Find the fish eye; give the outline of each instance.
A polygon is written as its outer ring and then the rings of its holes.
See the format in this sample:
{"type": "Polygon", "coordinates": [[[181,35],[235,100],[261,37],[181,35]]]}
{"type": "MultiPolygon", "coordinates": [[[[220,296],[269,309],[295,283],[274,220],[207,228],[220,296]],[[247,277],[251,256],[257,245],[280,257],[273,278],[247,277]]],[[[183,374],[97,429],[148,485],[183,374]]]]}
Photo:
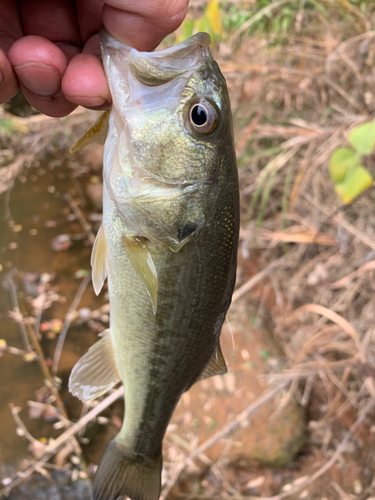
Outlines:
{"type": "Polygon", "coordinates": [[[188,116],[191,128],[197,133],[203,135],[211,133],[216,128],[218,121],[218,113],[214,106],[211,103],[204,99],[196,101],[189,106],[188,116]]]}

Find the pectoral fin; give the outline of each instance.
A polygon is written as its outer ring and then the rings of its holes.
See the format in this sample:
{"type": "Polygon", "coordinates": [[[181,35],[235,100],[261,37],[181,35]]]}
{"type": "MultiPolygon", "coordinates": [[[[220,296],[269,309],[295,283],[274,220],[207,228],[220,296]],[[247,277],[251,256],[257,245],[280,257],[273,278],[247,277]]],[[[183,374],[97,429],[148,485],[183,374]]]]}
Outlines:
{"type": "Polygon", "coordinates": [[[107,268],[107,247],[104,233],[102,225],[99,229],[93,247],[91,258],[92,274],[92,279],[94,290],[97,296],[101,290],[108,273],[107,268]]]}
{"type": "Polygon", "coordinates": [[[225,360],[219,343],[216,349],[209,362],[200,375],[197,380],[198,381],[216,375],[221,375],[227,373],[227,368],[225,360]]]}
{"type": "Polygon", "coordinates": [[[108,127],[110,111],[105,111],[99,118],[78,140],[70,150],[70,153],[74,153],[86,146],[93,143],[104,144],[108,131],[108,127]]]}
{"type": "Polygon", "coordinates": [[[85,402],[95,399],[109,390],[120,381],[120,376],[115,361],[113,347],[110,332],[108,329],[100,334],[101,337],[75,365],[71,373],[69,381],[69,389],[71,393],[82,401],[85,402]]]}
{"type": "Polygon", "coordinates": [[[146,242],[146,239],[142,237],[132,238],[124,237],[124,244],[127,254],[132,265],[144,284],[150,297],[154,312],[156,314],[157,306],[158,278],[156,267],[149,249],[146,242]]]}

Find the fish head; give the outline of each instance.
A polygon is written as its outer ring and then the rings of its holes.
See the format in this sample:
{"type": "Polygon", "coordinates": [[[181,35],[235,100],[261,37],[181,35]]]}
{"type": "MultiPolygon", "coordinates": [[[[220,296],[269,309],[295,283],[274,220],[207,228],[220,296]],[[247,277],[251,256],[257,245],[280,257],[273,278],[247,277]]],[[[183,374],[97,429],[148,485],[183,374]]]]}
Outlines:
{"type": "Polygon", "coordinates": [[[178,251],[210,218],[220,191],[220,169],[226,156],[233,155],[233,137],[229,101],[224,78],[210,52],[210,36],[205,33],[200,33],[171,48],[150,53],[137,51],[118,42],[104,30],[100,33],[103,61],[113,100],[110,127],[105,149],[104,176],[108,192],[122,214],[139,235],[167,245],[174,251],[178,251]]]}

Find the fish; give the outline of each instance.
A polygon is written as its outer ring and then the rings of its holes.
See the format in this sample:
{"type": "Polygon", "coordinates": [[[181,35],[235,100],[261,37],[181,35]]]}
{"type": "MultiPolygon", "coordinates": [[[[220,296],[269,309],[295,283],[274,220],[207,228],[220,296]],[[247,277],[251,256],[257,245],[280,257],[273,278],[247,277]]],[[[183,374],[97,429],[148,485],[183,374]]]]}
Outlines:
{"type": "Polygon", "coordinates": [[[239,192],[230,103],[225,80],[210,52],[210,35],[199,33],[173,47],[153,52],[140,52],[119,42],[102,27],[100,34],[102,58],[112,97],[112,108],[81,141],[106,133],[103,161],[103,221],[94,243],[91,261],[93,286],[97,295],[107,278],[110,304],[110,327],[73,368],[69,382],[70,391],[84,402],[97,398],[120,382],[124,385],[125,415],[121,429],[105,451],[94,477],[93,500],[114,500],[126,495],[132,500],[158,500],[161,491],[162,445],[166,429],[181,395],[197,381],[228,371],[219,340],[222,325],[226,317],[235,284],[239,227],[239,192]]]}

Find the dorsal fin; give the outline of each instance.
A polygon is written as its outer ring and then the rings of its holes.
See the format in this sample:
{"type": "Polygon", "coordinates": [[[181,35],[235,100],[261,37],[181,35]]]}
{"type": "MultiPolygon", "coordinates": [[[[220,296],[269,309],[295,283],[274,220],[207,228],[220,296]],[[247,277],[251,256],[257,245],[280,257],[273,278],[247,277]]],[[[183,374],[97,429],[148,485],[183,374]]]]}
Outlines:
{"type": "Polygon", "coordinates": [[[146,238],[140,237],[132,238],[124,237],[124,244],[127,254],[132,265],[135,270],[144,284],[150,297],[154,312],[156,314],[157,306],[158,278],[156,267],[150,251],[148,247],[146,238]]]}
{"type": "Polygon", "coordinates": [[[107,137],[109,120],[110,111],[105,111],[93,125],[82,135],[70,150],[70,153],[74,153],[86,146],[93,143],[104,144],[106,137],[107,137]]]}
{"type": "Polygon", "coordinates": [[[98,295],[102,289],[103,285],[108,273],[107,266],[107,247],[104,233],[102,225],[101,225],[97,234],[93,247],[91,256],[92,276],[92,280],[95,293],[98,295]]]}

